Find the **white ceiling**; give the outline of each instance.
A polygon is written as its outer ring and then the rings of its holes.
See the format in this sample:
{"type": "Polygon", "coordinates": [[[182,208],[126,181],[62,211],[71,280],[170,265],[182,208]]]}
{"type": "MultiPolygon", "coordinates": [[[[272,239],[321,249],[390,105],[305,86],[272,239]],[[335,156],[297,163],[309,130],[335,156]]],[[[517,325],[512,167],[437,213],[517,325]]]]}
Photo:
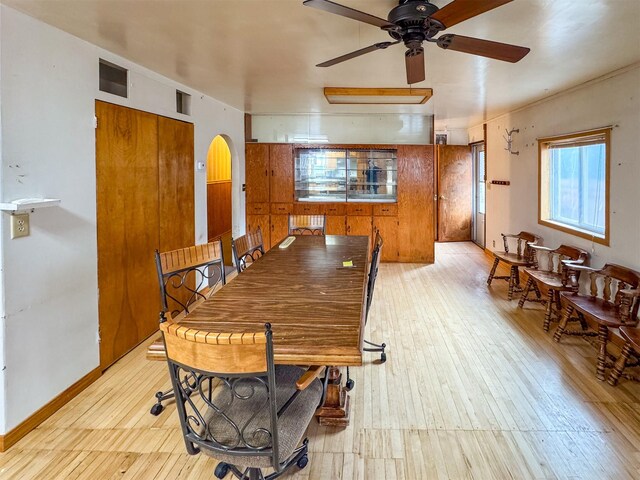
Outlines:
{"type": "MultiPolygon", "coordinates": [[[[469,126],[623,67],[640,62],[640,0],[517,0],[448,29],[445,33],[454,33],[530,47],[532,52],[516,65],[441,49],[432,44],[425,45],[427,79],[415,87],[433,87],[434,95],[425,106],[355,106],[329,105],[321,94],[324,86],[353,87],[406,87],[403,45],[369,54],[329,68],[316,68],[315,64],[389,38],[387,34],[375,27],[304,6],[298,0],[0,0],[10,6],[249,113],[372,113],[395,112],[435,114],[438,125],[453,128],[469,126]]],[[[397,0],[338,0],[342,4],[385,18],[397,0]]],[[[449,0],[433,0],[441,8],[449,0]]]]}

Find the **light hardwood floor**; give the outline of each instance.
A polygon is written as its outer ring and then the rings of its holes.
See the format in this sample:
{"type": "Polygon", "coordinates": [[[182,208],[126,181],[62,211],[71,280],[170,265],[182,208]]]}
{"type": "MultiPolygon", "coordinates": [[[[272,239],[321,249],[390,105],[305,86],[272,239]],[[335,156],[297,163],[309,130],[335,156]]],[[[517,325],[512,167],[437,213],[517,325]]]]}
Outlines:
{"type": "MultiPolygon", "coordinates": [[[[370,363],[377,357],[367,354],[365,367],[351,369],[357,384],[352,392],[352,424],[344,430],[319,427],[314,421],[309,429],[310,459],[308,467],[287,478],[305,479],[527,479],[531,478],[596,479],[640,479],[640,384],[623,380],[616,389],[595,379],[595,349],[580,338],[566,338],[558,345],[542,331],[543,313],[541,305],[529,303],[524,310],[517,309],[517,299],[506,301],[506,282],[496,281],[490,290],[485,283],[490,265],[488,257],[473,244],[438,244],[435,265],[385,264],[381,266],[366,337],[389,344],[387,363],[381,366],[370,363]]],[[[103,377],[0,457],[0,479],[213,479],[214,461],[204,456],[186,455],[173,405],[156,418],[148,414],[153,392],[169,385],[164,363],[146,361],[143,345],[108,370],[103,377]]]]}

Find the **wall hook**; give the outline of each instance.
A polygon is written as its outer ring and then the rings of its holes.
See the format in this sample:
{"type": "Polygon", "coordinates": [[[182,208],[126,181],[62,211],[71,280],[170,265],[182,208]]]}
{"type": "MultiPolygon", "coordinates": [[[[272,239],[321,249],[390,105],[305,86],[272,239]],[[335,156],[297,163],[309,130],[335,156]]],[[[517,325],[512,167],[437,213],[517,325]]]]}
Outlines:
{"type": "Polygon", "coordinates": [[[508,151],[508,152],[514,155],[519,155],[519,151],[512,151],[512,141],[513,143],[512,134],[515,133],[519,133],[519,129],[513,129],[509,132],[506,128],[505,131],[507,136],[503,136],[507,144],[507,148],[504,149],[508,151]]]}

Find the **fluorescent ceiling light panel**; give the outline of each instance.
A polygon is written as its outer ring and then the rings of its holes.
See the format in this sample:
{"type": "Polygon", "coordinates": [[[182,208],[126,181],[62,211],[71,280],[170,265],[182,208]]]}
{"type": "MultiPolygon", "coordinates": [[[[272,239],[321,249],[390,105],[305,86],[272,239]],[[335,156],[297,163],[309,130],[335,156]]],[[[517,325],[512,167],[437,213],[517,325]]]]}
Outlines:
{"type": "Polygon", "coordinates": [[[327,100],[331,104],[423,104],[427,102],[432,95],[432,89],[428,88],[417,89],[411,88],[362,88],[324,87],[324,94],[327,100]]]}

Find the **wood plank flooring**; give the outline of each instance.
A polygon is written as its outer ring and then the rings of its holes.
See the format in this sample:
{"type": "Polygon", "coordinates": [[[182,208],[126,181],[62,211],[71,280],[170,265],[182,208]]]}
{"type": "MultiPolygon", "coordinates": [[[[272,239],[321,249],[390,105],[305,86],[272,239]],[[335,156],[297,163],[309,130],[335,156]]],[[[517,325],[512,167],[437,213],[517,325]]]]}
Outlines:
{"type": "MultiPolygon", "coordinates": [[[[357,384],[352,392],[352,424],[344,430],[321,427],[314,422],[309,428],[310,460],[307,468],[286,477],[304,479],[640,479],[640,384],[623,380],[616,389],[595,379],[595,349],[581,338],[568,338],[558,345],[542,331],[543,311],[540,305],[528,303],[524,310],[517,309],[517,300],[506,301],[506,282],[496,281],[489,290],[485,283],[490,265],[488,257],[472,244],[438,244],[435,265],[382,264],[367,329],[367,338],[389,344],[387,364],[374,365],[375,354],[367,354],[365,367],[350,369],[357,384]]],[[[213,479],[214,460],[203,456],[186,455],[173,405],[156,418],[148,414],[154,392],[169,385],[165,364],[146,361],[144,344],[112,367],[98,381],[0,457],[0,479],[213,479]]]]}

